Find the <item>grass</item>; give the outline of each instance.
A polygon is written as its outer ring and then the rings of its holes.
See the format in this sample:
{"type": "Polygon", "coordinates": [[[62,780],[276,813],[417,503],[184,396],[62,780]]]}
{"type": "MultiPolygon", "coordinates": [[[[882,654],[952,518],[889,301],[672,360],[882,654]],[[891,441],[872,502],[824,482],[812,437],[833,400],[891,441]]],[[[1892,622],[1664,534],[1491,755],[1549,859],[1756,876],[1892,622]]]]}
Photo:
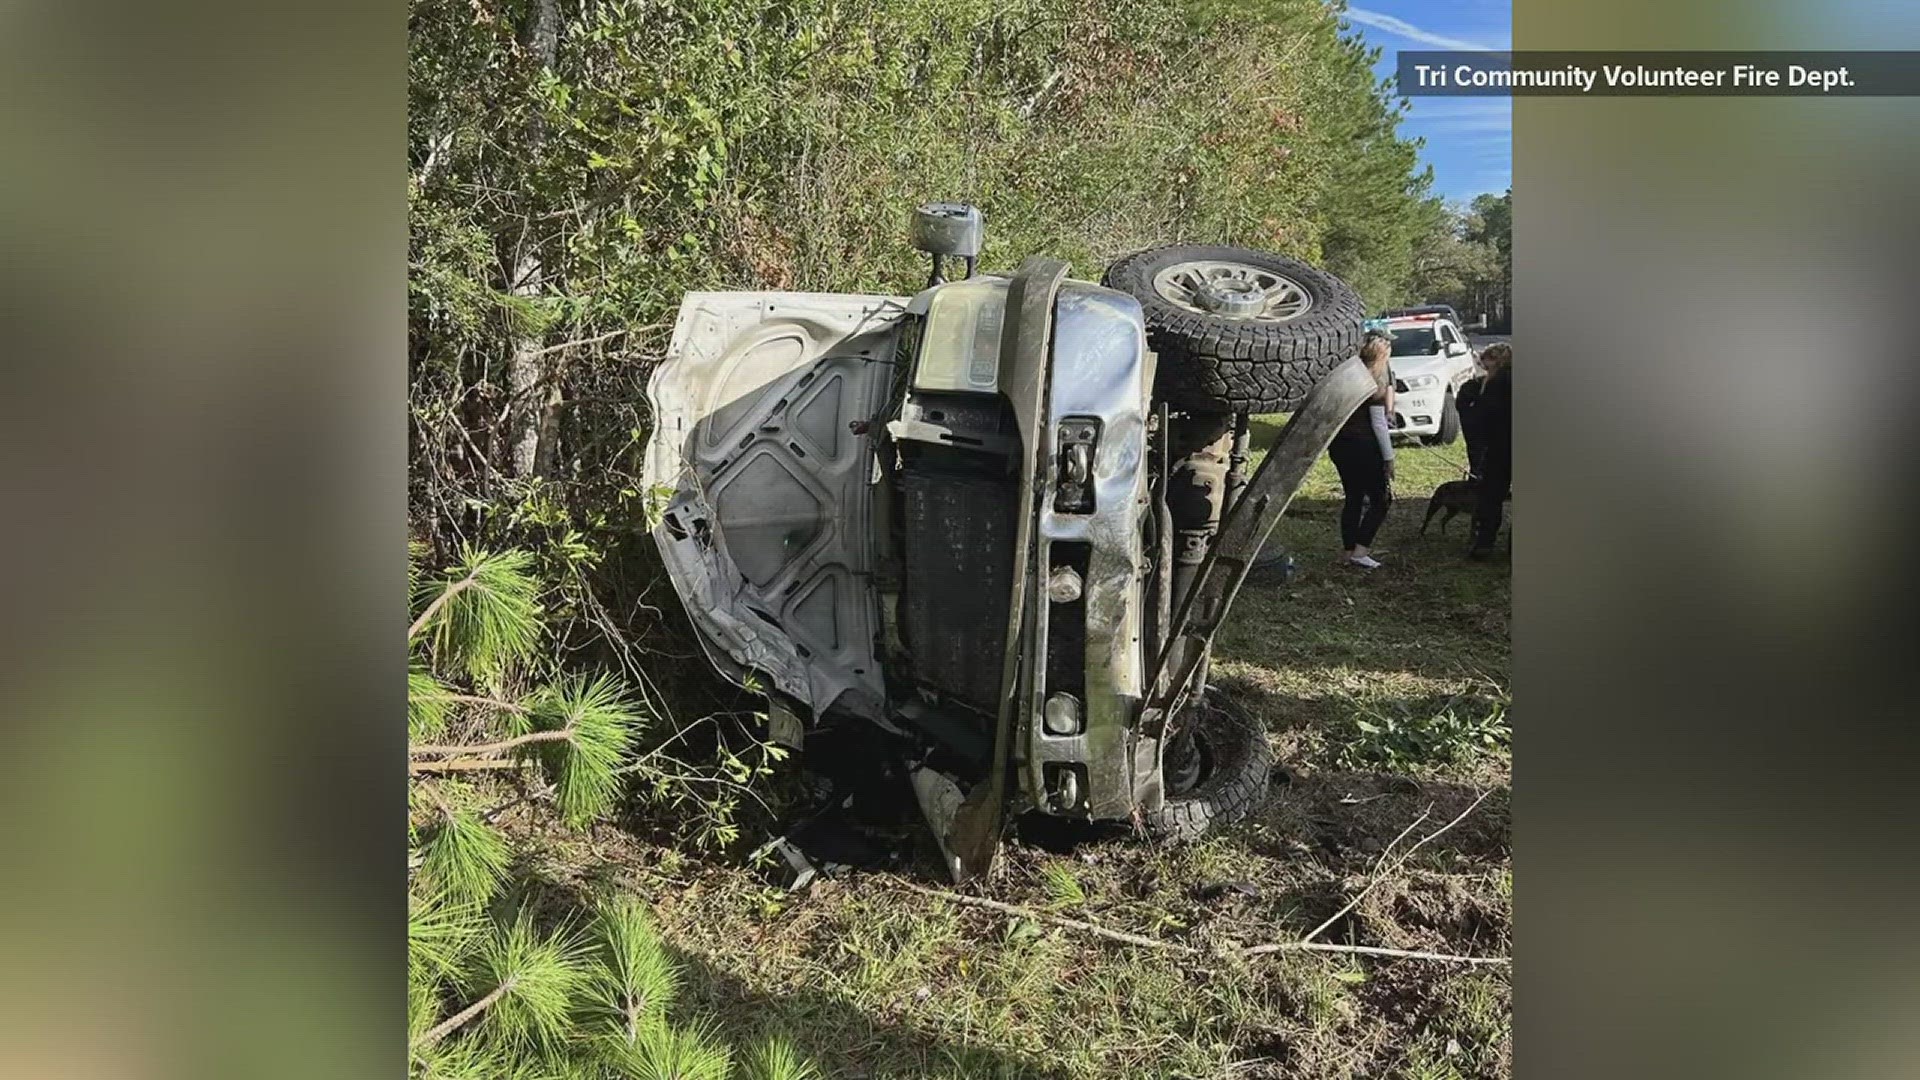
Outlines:
{"type": "MultiPolygon", "coordinates": [[[[1504,970],[1286,953],[1247,961],[1196,958],[1106,942],[1044,922],[964,908],[889,886],[886,874],[859,874],[789,896],[772,870],[681,852],[630,833],[603,827],[583,836],[552,838],[541,863],[556,888],[607,887],[644,898],[684,974],[675,1008],[710,1017],[738,1059],[769,1038],[784,1040],[828,1077],[1503,1077],[1510,1074],[1510,986],[1504,970]]],[[[1248,585],[1219,639],[1214,676],[1266,720],[1285,771],[1255,817],[1223,835],[1181,848],[1102,838],[1061,853],[1014,839],[984,895],[1128,931],[1209,948],[1295,938],[1338,911],[1368,880],[1386,844],[1427,813],[1399,851],[1495,789],[1471,817],[1416,853],[1322,935],[1327,940],[1483,955],[1510,951],[1507,565],[1465,562],[1463,520],[1445,537],[1416,535],[1426,493],[1460,474],[1461,448],[1406,447],[1399,456],[1398,504],[1378,541],[1385,569],[1367,574],[1334,565],[1339,487],[1327,462],[1318,463],[1272,541],[1295,554],[1300,569],[1289,585],[1248,585]],[[1228,880],[1250,887],[1206,890],[1228,880]]],[[[1256,427],[1256,449],[1270,443],[1279,425],[1269,417],[1256,427]]],[[[926,859],[909,871],[930,882],[937,873],[926,859]]]]}

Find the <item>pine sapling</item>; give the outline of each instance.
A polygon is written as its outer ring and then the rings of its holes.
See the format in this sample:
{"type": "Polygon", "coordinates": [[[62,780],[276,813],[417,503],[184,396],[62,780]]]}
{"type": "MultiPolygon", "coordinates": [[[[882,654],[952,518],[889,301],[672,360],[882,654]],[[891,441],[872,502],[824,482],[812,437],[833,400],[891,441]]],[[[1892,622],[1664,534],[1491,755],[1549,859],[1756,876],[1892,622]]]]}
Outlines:
{"type": "Polygon", "coordinates": [[[562,1046],[569,1032],[571,1015],[588,974],[588,959],[580,939],[564,927],[549,936],[535,930],[530,913],[522,911],[515,921],[486,939],[464,984],[473,1001],[420,1036],[413,1046],[430,1047],[470,1023],[482,1023],[492,1042],[518,1056],[562,1046]]]}
{"type": "Polygon", "coordinates": [[[442,980],[454,976],[459,970],[465,957],[486,929],[485,917],[478,903],[446,892],[410,893],[408,899],[408,969],[430,980],[442,980]]]}
{"type": "Polygon", "coordinates": [[[407,988],[407,1003],[408,1037],[410,1045],[415,1043],[442,1018],[439,987],[433,978],[422,973],[420,968],[410,966],[407,988]]]}
{"type": "Polygon", "coordinates": [[[762,1041],[749,1055],[746,1062],[746,1080],[818,1080],[820,1074],[813,1064],[799,1054],[788,1040],[775,1036],[762,1041]]]}
{"type": "Polygon", "coordinates": [[[610,808],[621,789],[620,766],[642,721],[618,679],[608,674],[591,679],[571,675],[533,695],[526,711],[515,720],[529,728],[525,737],[547,732],[566,732],[566,738],[533,745],[555,789],[555,804],[569,825],[582,826],[610,808]]]}
{"type": "Polygon", "coordinates": [[[416,584],[414,601],[421,612],[408,629],[408,642],[425,641],[439,665],[461,671],[479,683],[492,683],[510,666],[531,659],[544,632],[538,580],[532,573],[533,557],[525,551],[487,552],[469,547],[463,551],[461,560],[449,573],[416,584]]]}
{"type": "Polygon", "coordinates": [[[615,1041],[608,1061],[619,1072],[636,1080],[727,1080],[731,1069],[730,1053],[714,1037],[710,1028],[704,1024],[670,1025],[661,1019],[641,1026],[637,1039],[631,1044],[615,1041]]]}
{"type": "Polygon", "coordinates": [[[591,991],[593,1002],[606,1019],[614,1038],[631,1046],[638,1042],[642,1029],[648,1024],[664,1022],[678,985],[678,970],[661,943],[645,906],[632,896],[619,898],[601,907],[596,924],[602,963],[591,991]]]}
{"type": "Polygon", "coordinates": [[[423,667],[415,666],[408,671],[408,739],[412,742],[438,738],[444,733],[449,708],[454,699],[453,693],[423,667]]]}
{"type": "Polygon", "coordinates": [[[416,1080],[514,1080],[527,1075],[527,1071],[500,1048],[465,1038],[416,1048],[412,1055],[417,1065],[416,1080]]]}
{"type": "Polygon", "coordinates": [[[511,859],[510,847],[500,833],[470,810],[443,808],[441,822],[433,829],[423,845],[421,872],[423,879],[451,899],[480,905],[490,899],[506,875],[511,859]]]}

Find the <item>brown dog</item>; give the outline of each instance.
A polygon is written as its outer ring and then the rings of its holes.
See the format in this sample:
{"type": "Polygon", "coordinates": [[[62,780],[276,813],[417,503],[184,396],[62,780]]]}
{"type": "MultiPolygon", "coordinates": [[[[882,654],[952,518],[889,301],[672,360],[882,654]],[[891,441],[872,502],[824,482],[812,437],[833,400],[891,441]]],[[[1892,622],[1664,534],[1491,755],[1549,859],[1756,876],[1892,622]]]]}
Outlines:
{"type": "Polygon", "coordinates": [[[1463,512],[1470,515],[1474,512],[1478,497],[1479,480],[1475,479],[1445,482],[1436,488],[1429,500],[1425,519],[1422,524],[1419,534],[1424,535],[1434,516],[1443,510],[1447,514],[1442,520],[1442,535],[1453,516],[1463,512]]]}

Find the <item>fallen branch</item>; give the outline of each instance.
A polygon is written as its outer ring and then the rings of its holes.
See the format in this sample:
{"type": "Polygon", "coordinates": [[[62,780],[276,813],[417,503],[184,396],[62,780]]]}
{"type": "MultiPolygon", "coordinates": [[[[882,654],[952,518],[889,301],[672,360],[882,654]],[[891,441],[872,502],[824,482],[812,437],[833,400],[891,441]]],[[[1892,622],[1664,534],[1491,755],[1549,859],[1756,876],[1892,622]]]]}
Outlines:
{"type": "Polygon", "coordinates": [[[439,695],[443,700],[459,703],[481,705],[522,715],[528,711],[525,706],[491,697],[453,693],[439,695]]]}
{"type": "Polygon", "coordinates": [[[1464,810],[1449,822],[1412,845],[1390,866],[1384,865],[1393,847],[1427,816],[1431,809],[1424,811],[1384,849],[1372,876],[1366,884],[1348,903],[1301,939],[1302,944],[1312,942],[1318,935],[1355,908],[1358,904],[1387,874],[1405,864],[1415,851],[1458,824],[1493,792],[1491,788],[1482,793],[1464,810]]]}
{"type": "Polygon", "coordinates": [[[513,989],[514,979],[510,977],[488,994],[423,1034],[410,1044],[410,1049],[419,1049],[431,1046],[481,1014],[513,989]]]}
{"type": "Polygon", "coordinates": [[[516,758],[489,758],[485,759],[462,759],[435,761],[409,762],[409,775],[425,775],[454,772],[512,769],[526,766],[529,762],[516,758]]]}
{"type": "Polygon", "coordinates": [[[1405,827],[1382,851],[1375,864],[1372,876],[1365,886],[1344,906],[1300,939],[1308,943],[1341,918],[1352,911],[1367,893],[1383,876],[1383,869],[1395,846],[1430,815],[1432,808],[1431,804],[1423,812],[1405,827]]]}
{"type": "Polygon", "coordinates": [[[424,757],[443,757],[457,755],[472,756],[497,755],[522,745],[542,742],[570,740],[573,733],[570,728],[540,731],[492,743],[466,745],[462,744],[409,746],[409,758],[424,757]]]}
{"type": "MultiPolygon", "coordinates": [[[[1473,800],[1449,822],[1437,828],[1400,853],[1400,857],[1394,860],[1392,867],[1382,867],[1375,865],[1372,876],[1350,901],[1346,901],[1346,907],[1334,912],[1329,918],[1308,932],[1307,938],[1300,938],[1300,942],[1310,942],[1314,938],[1318,938],[1321,932],[1339,920],[1343,915],[1359,907],[1359,901],[1373,891],[1373,886],[1377,886],[1389,874],[1407,865],[1407,859],[1411,859],[1414,853],[1445,832],[1462,821],[1467,821],[1467,815],[1474,812],[1476,807],[1485,801],[1487,796],[1492,796],[1495,791],[1489,788],[1480,793],[1480,797],[1473,800]]],[[[1400,844],[1400,836],[1404,836],[1413,829],[1413,825],[1427,820],[1427,811],[1421,811],[1421,816],[1416,819],[1395,838],[1393,844],[1388,844],[1385,851],[1380,851],[1380,863],[1386,863],[1386,851],[1393,851],[1395,844],[1400,844]]],[[[1433,807],[1427,807],[1428,811],[1433,807]]]]}
{"type": "Polygon", "coordinates": [[[1281,952],[1296,951],[1353,954],[1480,965],[1511,966],[1511,959],[1507,957],[1480,957],[1378,947],[1301,941],[1292,941],[1253,946],[1242,951],[1240,955],[1247,958],[1281,952]]]}
{"type": "MultiPolygon", "coordinates": [[[[1380,851],[1380,856],[1373,864],[1373,876],[1367,878],[1367,882],[1351,900],[1346,902],[1346,906],[1330,915],[1326,921],[1310,929],[1304,938],[1299,938],[1304,942],[1308,942],[1321,936],[1321,932],[1339,920],[1343,915],[1359,907],[1359,901],[1373,891],[1373,887],[1380,883],[1380,878],[1385,878],[1387,869],[1386,860],[1394,851],[1394,847],[1401,842],[1422,822],[1427,820],[1427,816],[1435,809],[1428,802],[1428,807],[1421,812],[1421,816],[1408,822],[1406,827],[1400,830],[1400,836],[1393,838],[1380,851]]],[[[1441,834],[1459,822],[1459,817],[1466,817],[1465,812],[1443,826],[1434,830],[1434,834],[1412,847],[1408,847],[1399,863],[1394,863],[1393,869],[1398,869],[1405,861],[1405,855],[1410,855],[1429,840],[1441,834]]],[[[1486,798],[1486,792],[1482,792],[1479,799],[1473,799],[1473,807],[1468,807],[1466,811],[1472,811],[1475,806],[1480,804],[1480,799],[1486,798]]],[[[1489,793],[1493,788],[1488,788],[1489,793]]]]}
{"type": "MultiPolygon", "coordinates": [[[[1131,945],[1186,955],[1204,955],[1203,950],[1193,946],[1110,929],[1082,920],[1056,915],[1020,905],[966,895],[920,885],[896,877],[887,879],[894,885],[905,890],[957,904],[990,910],[1077,930],[1131,945]]],[[[1511,966],[1511,959],[1506,957],[1480,957],[1381,947],[1324,943],[1303,940],[1264,944],[1239,950],[1237,955],[1245,959],[1282,952],[1312,952],[1362,955],[1478,965],[1511,966]]]]}
{"type": "Polygon", "coordinates": [[[892,883],[909,891],[963,905],[993,910],[1076,929],[1105,938],[1152,949],[1196,955],[1200,950],[1187,945],[1109,929],[1085,921],[1054,915],[1018,905],[922,886],[894,877],[892,883]]]}

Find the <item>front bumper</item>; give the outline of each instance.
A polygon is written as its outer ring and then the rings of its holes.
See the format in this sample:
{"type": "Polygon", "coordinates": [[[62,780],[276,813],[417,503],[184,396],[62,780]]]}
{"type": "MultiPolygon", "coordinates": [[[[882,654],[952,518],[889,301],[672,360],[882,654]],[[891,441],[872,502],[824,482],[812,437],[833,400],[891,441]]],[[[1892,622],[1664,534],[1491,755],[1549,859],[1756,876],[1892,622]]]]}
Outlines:
{"type": "Polygon", "coordinates": [[[1405,392],[1396,395],[1395,412],[1390,421],[1395,435],[1418,436],[1438,434],[1444,407],[1445,390],[1440,388],[1426,390],[1405,392]]]}
{"type": "Polygon", "coordinates": [[[1146,511],[1146,418],[1154,367],[1138,302],[1120,292],[1069,280],[1060,286],[1054,316],[1051,377],[1040,445],[1045,448],[1034,560],[1027,585],[1035,599],[1027,652],[1022,785],[1033,804],[1047,812],[1100,819],[1126,819],[1137,809],[1157,810],[1160,798],[1156,745],[1149,739],[1144,746],[1134,725],[1144,692],[1142,518],[1146,511]],[[1064,449],[1077,432],[1093,432],[1084,504],[1069,505],[1062,493],[1064,449]],[[1049,597],[1045,582],[1064,568],[1084,582],[1077,598],[1049,597]],[[1079,713],[1077,730],[1050,732],[1044,718],[1052,698],[1056,707],[1079,713]]]}

